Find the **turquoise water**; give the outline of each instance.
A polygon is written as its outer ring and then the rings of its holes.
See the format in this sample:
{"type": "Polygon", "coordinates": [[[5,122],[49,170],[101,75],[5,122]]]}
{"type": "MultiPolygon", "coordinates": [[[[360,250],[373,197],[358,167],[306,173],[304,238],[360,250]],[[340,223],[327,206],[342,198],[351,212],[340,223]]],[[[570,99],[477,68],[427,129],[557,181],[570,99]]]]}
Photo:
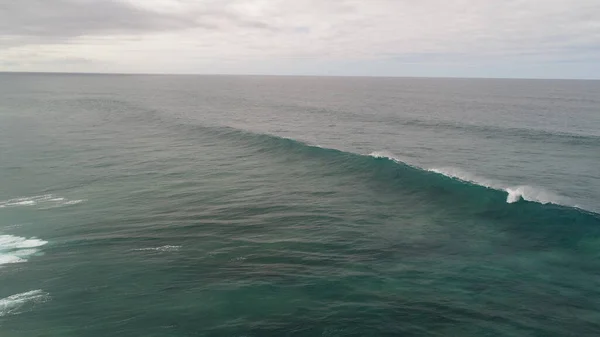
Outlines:
{"type": "Polygon", "coordinates": [[[600,82],[586,81],[468,80],[423,79],[197,76],[151,76],[0,74],[0,336],[596,336],[600,335],[600,82]]]}

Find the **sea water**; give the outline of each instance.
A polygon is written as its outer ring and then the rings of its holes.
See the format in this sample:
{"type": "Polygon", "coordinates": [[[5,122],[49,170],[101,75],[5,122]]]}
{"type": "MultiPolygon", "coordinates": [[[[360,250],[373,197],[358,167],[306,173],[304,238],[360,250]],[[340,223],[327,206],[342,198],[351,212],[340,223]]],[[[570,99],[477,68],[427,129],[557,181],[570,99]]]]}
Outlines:
{"type": "Polygon", "coordinates": [[[0,335],[4,337],[31,336],[570,336],[600,336],[600,81],[219,76],[81,75],[53,74],[0,74],[0,335]]]}

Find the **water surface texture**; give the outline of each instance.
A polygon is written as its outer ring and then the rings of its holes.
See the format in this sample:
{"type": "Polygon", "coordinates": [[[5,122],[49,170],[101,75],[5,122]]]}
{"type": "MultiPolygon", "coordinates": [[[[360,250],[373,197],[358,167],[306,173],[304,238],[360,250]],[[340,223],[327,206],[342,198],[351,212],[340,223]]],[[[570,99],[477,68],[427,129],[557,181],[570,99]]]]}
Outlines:
{"type": "Polygon", "coordinates": [[[0,334],[4,337],[39,336],[461,336],[600,336],[600,81],[578,81],[205,76],[156,76],[0,74],[0,334]]]}

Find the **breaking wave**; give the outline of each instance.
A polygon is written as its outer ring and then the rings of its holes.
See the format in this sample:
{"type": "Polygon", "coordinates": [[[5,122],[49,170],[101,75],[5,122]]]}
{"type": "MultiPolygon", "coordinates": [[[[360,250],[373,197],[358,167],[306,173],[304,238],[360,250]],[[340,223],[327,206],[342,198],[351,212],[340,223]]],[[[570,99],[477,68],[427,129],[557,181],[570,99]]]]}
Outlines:
{"type": "Polygon", "coordinates": [[[39,248],[48,242],[37,238],[27,238],[9,235],[0,235],[0,266],[8,264],[27,262],[29,256],[37,254],[39,252],[39,248]]]}
{"type": "Polygon", "coordinates": [[[0,300],[0,317],[9,315],[13,315],[18,314],[32,310],[36,305],[43,303],[49,300],[50,298],[49,294],[41,290],[35,290],[26,292],[9,296],[0,300]]]}

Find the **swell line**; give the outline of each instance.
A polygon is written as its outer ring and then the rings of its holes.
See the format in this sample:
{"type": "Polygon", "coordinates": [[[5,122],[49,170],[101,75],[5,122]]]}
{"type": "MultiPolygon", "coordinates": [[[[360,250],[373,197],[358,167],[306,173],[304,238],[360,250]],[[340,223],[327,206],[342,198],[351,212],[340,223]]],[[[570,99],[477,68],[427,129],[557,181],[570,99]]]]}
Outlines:
{"type": "Polygon", "coordinates": [[[298,140],[270,134],[257,133],[226,126],[202,126],[194,125],[194,129],[200,128],[204,134],[211,134],[218,137],[222,137],[234,142],[236,146],[251,148],[258,152],[282,156],[308,156],[314,158],[330,158],[347,170],[379,170],[376,166],[382,164],[397,172],[393,174],[393,178],[400,179],[399,183],[418,188],[419,183],[426,187],[461,190],[472,188],[478,188],[473,193],[487,193],[487,198],[502,202],[508,205],[524,203],[534,203],[542,206],[553,206],[571,210],[571,211],[597,215],[594,211],[583,209],[565,202],[556,194],[543,189],[526,185],[507,186],[481,178],[460,170],[449,168],[424,168],[407,163],[386,152],[373,152],[369,154],[362,154],[311,144],[298,140]]]}
{"type": "MultiPolygon", "coordinates": [[[[400,160],[392,155],[375,152],[368,154],[361,154],[332,148],[328,148],[298,140],[272,134],[260,133],[223,125],[211,125],[192,123],[182,123],[181,119],[162,114],[160,110],[143,107],[137,107],[136,113],[132,115],[136,122],[146,122],[171,131],[178,136],[184,136],[189,140],[196,139],[199,135],[220,138],[240,148],[244,148],[262,154],[270,154],[282,157],[298,156],[334,160],[340,169],[367,171],[374,172],[381,169],[381,165],[386,166],[387,170],[391,171],[389,178],[394,179],[397,184],[419,188],[424,187],[436,189],[452,190],[457,193],[469,193],[462,190],[470,190],[471,193],[481,195],[488,199],[510,205],[533,203],[548,207],[555,206],[597,216],[597,212],[587,209],[583,209],[564,201],[561,197],[549,191],[526,185],[506,186],[496,183],[490,183],[484,179],[450,168],[423,168],[400,160]]],[[[597,139],[593,136],[569,135],[562,135],[568,138],[583,138],[592,141],[597,139]]]]}
{"type": "Polygon", "coordinates": [[[528,141],[549,142],[555,142],[568,145],[587,146],[600,146],[600,136],[593,134],[576,133],[563,131],[555,131],[540,129],[523,128],[506,126],[502,127],[497,126],[470,124],[463,124],[447,121],[430,121],[418,119],[407,119],[409,120],[392,121],[390,122],[405,126],[416,127],[432,129],[436,129],[441,131],[450,130],[462,131],[475,133],[487,138],[508,137],[517,137],[528,141]]]}

